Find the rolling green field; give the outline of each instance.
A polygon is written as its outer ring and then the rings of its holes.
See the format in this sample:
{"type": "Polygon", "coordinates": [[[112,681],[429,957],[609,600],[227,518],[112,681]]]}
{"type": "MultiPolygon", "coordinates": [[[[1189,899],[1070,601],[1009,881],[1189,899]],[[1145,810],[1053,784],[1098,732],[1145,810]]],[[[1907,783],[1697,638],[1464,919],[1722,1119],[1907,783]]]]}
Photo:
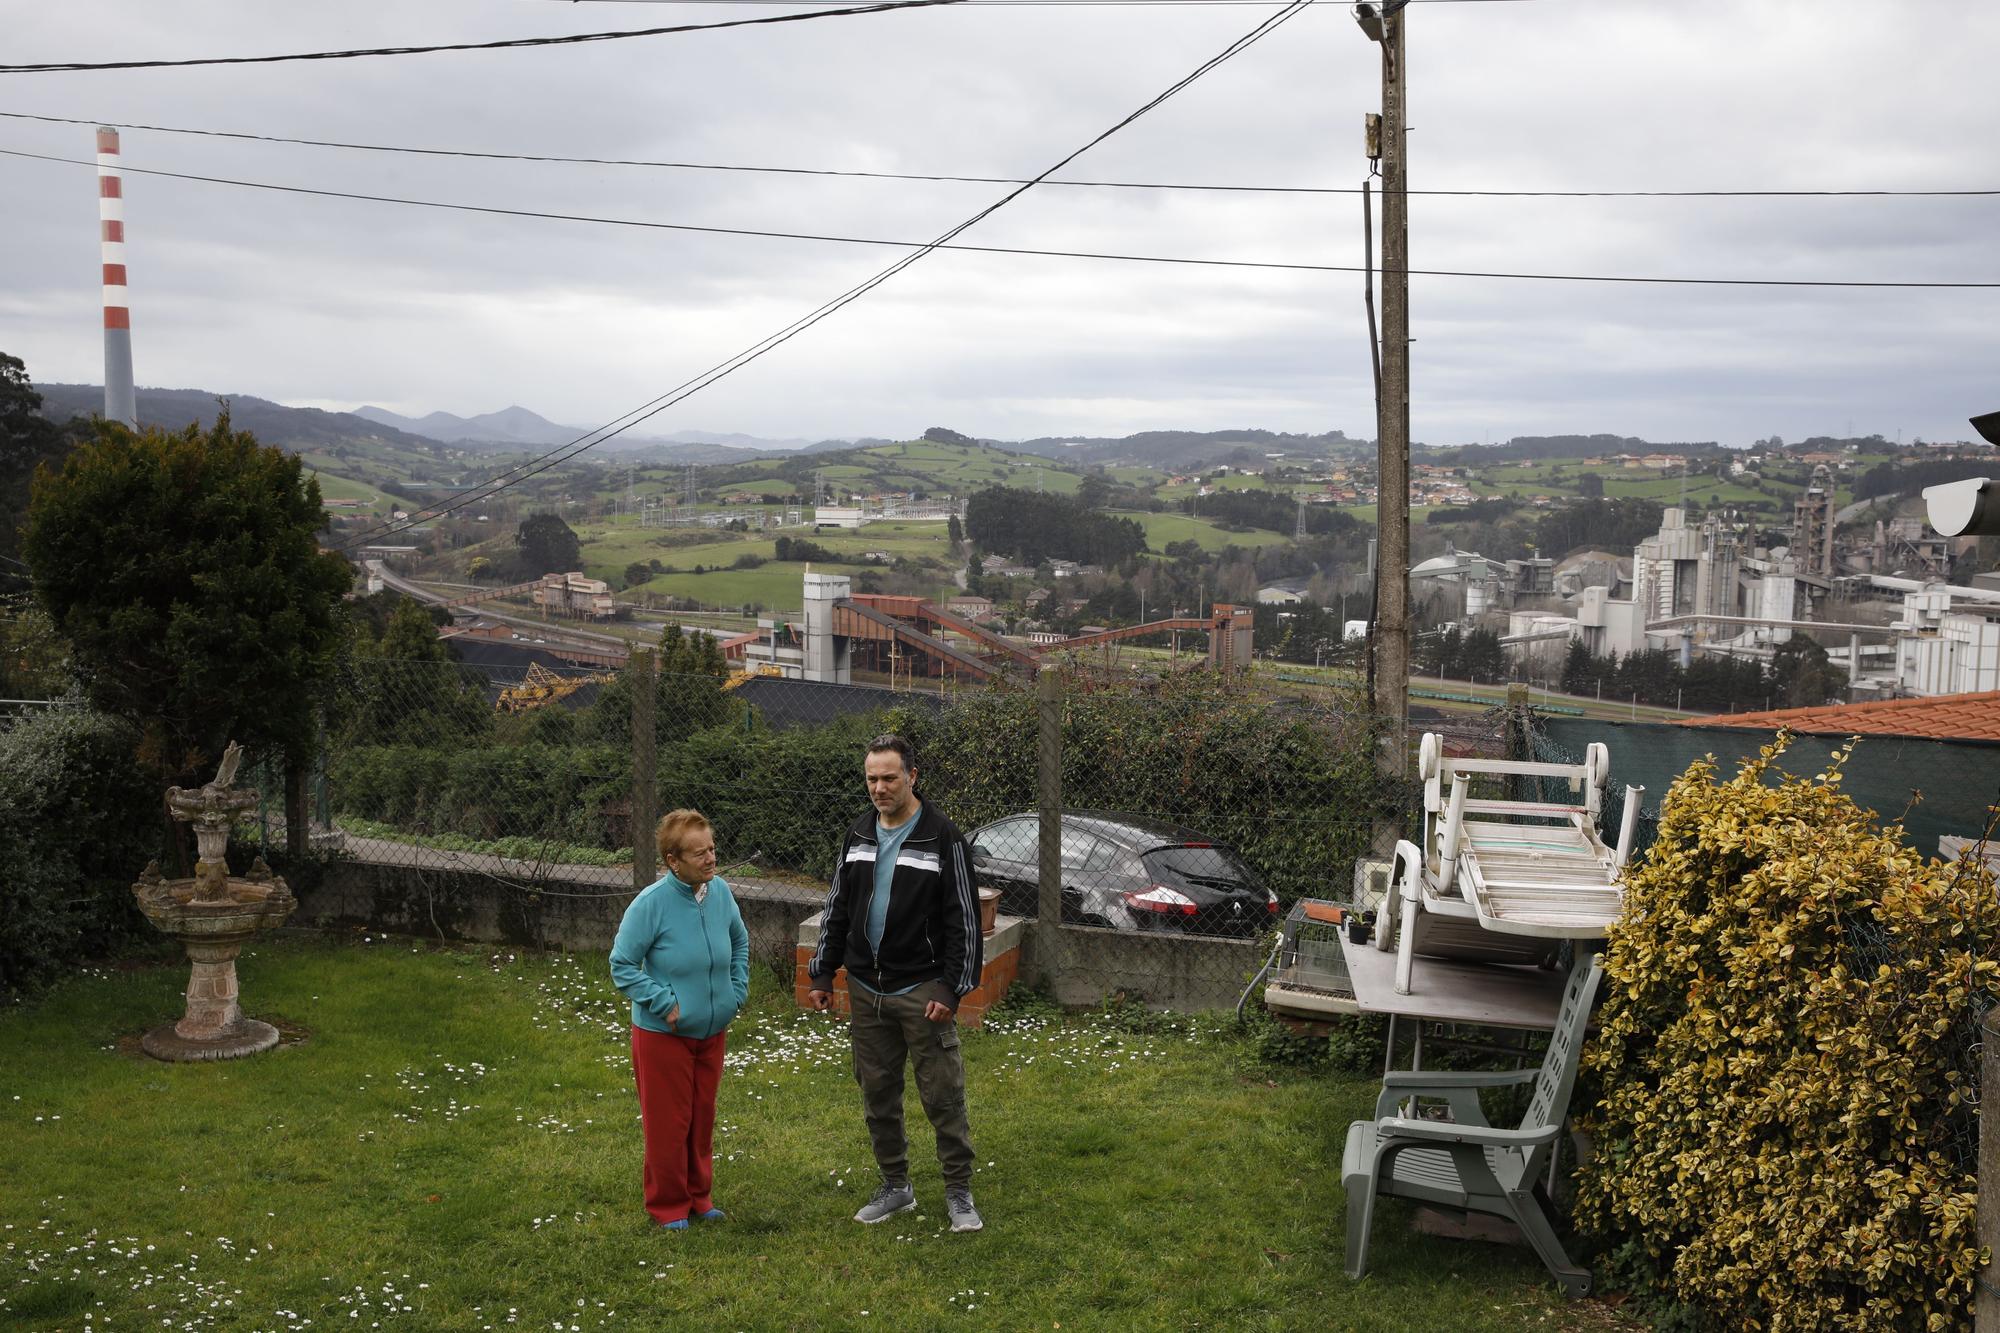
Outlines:
{"type": "Polygon", "coordinates": [[[886,566],[861,558],[871,551],[906,560],[936,562],[931,593],[947,596],[954,587],[946,524],[926,522],[878,523],[854,530],[730,533],[701,530],[641,528],[630,517],[578,525],[586,574],[619,583],[622,592],[693,598],[712,605],[738,606],[753,602],[780,609],[795,608],[800,602],[804,565],[800,562],[775,563],[776,539],[781,535],[812,542],[836,554],[835,562],[817,564],[819,571],[853,574],[886,566]],[[623,588],[624,573],[630,562],[656,559],[675,570],[623,588]],[[728,568],[743,555],[755,555],[774,562],[754,569],[728,568]],[[692,572],[695,565],[706,567],[702,574],[692,572]]]}
{"type": "MultiPolygon", "coordinates": [[[[795,607],[800,599],[803,564],[792,562],[745,570],[727,568],[746,553],[772,560],[778,532],[727,533],[698,530],[641,528],[629,517],[578,524],[586,574],[621,583],[629,563],[657,559],[679,572],[659,574],[625,591],[694,598],[712,605],[737,606],[752,602],[779,608],[795,607]],[[697,563],[709,568],[702,575],[691,572],[697,563]]],[[[955,590],[952,575],[961,562],[948,548],[947,526],[941,522],[874,523],[857,530],[786,530],[785,535],[813,542],[836,554],[836,563],[816,566],[824,572],[856,573],[884,567],[861,559],[868,551],[935,565],[931,596],[948,596],[955,590]]],[[[1255,547],[1285,543],[1290,536],[1269,531],[1225,532],[1212,522],[1179,514],[1115,511],[1143,525],[1150,548],[1159,553],[1172,541],[1195,540],[1205,551],[1220,551],[1228,546],[1255,547]]]]}
{"type": "MultiPolygon", "coordinates": [[[[332,472],[312,468],[309,473],[319,484],[323,500],[358,499],[367,503],[369,513],[386,513],[395,503],[392,499],[372,487],[332,472]]],[[[342,511],[350,514],[358,511],[350,510],[342,511]]]]}
{"type": "MultiPolygon", "coordinates": [[[[966,497],[994,485],[1074,495],[1085,475],[1062,462],[989,447],[918,440],[827,454],[824,459],[752,457],[695,471],[696,482],[711,494],[809,491],[814,473],[840,492],[909,491],[966,497]]],[[[713,606],[791,607],[799,600],[800,565],[729,569],[744,554],[772,560],[777,530],[742,533],[639,528],[630,517],[571,522],[581,537],[584,569],[627,593],[690,597],[713,606]],[[626,567],[656,560],[672,569],[626,588],[626,567]]],[[[1584,475],[1600,475],[1607,496],[1703,506],[1737,505],[1776,515],[1786,514],[1808,470],[1792,464],[1767,468],[1761,492],[1736,479],[1622,468],[1588,468],[1578,459],[1546,459],[1469,469],[1466,482],[1478,496],[1573,496],[1584,475]]],[[[880,565],[862,559],[869,551],[927,567],[927,595],[948,596],[965,553],[948,549],[945,524],[875,524],[857,531],[787,529],[833,553],[823,568],[855,575],[880,565]]],[[[363,499],[378,513],[400,503],[379,488],[418,467],[438,475],[440,459],[390,452],[303,456],[319,474],[326,497],[363,499]]],[[[535,483],[548,495],[567,490],[568,514],[629,494],[677,493],[687,477],[684,467],[612,465],[571,468],[535,483]]],[[[1211,521],[1175,513],[1119,512],[1141,524],[1154,553],[1175,542],[1193,541],[1204,551],[1279,545],[1290,540],[1289,532],[1226,532],[1211,521]]],[[[1122,484],[1152,486],[1165,501],[1193,494],[1201,483],[1159,486],[1169,473],[1158,467],[1124,466],[1105,469],[1105,476],[1122,484]]],[[[1232,492],[1263,490],[1290,497],[1305,485],[1234,470],[1213,483],[1232,492]]],[[[1847,503],[1853,482],[1877,457],[1857,456],[1837,475],[1840,502],[1847,503]]],[[[1340,507],[1365,523],[1376,521],[1374,504],[1340,507]]],[[[483,548],[463,548],[441,566],[452,570],[483,548]]],[[[513,534],[496,534],[486,553],[507,549],[513,534]]],[[[1424,523],[1432,507],[1413,506],[1412,521],[1424,523]]],[[[482,456],[481,468],[498,467],[506,458],[482,456]]],[[[529,496],[523,506],[548,503],[529,496]]],[[[1532,509],[1516,514],[1532,523],[1532,509]]]]}
{"type": "Polygon", "coordinates": [[[1774,486],[1770,492],[1760,492],[1734,482],[1725,482],[1713,477],[1692,476],[1684,479],[1676,475],[1656,476],[1607,474],[1605,478],[1605,496],[1612,498],[1642,498],[1656,501],[1671,507],[1685,502],[1704,506],[1740,504],[1763,502],[1789,510],[1793,496],[1774,486]]]}
{"type": "MultiPolygon", "coordinates": [[[[635,587],[635,591],[693,599],[707,606],[738,607],[756,604],[770,610],[794,611],[802,607],[803,566],[796,563],[768,565],[754,570],[719,570],[702,574],[683,573],[659,576],[635,587]]],[[[817,572],[855,574],[859,569],[848,566],[816,566],[817,572]]]]}
{"type": "Polygon", "coordinates": [[[1289,484],[1273,484],[1260,474],[1247,474],[1233,471],[1225,476],[1209,481],[1196,481],[1157,487],[1157,495],[1163,499],[1178,499],[1196,495],[1204,484],[1216,489],[1238,491],[1253,490],[1271,490],[1289,494],[1296,488],[1289,484]]]}
{"type": "MultiPolygon", "coordinates": [[[[1588,468],[1573,460],[1549,460],[1478,469],[1467,480],[1472,491],[1485,498],[1513,493],[1576,496],[1581,476],[1592,472],[1602,477],[1607,498],[1645,498],[1670,506],[1683,502],[1700,506],[1765,504],[1775,512],[1788,512],[1802,485],[1780,476],[1767,477],[1763,492],[1745,484],[1751,477],[1724,479],[1709,473],[1682,477],[1678,469],[1659,470],[1616,467],[1588,468]]],[[[1836,501],[1843,505],[1852,501],[1852,481],[1878,458],[1857,458],[1847,471],[1836,471],[1836,501]]]]}
{"type": "Polygon", "coordinates": [[[1163,552],[1170,542],[1193,540],[1206,551],[1220,551],[1228,546],[1255,547],[1282,544],[1290,541],[1289,535],[1258,529],[1242,532],[1225,532],[1210,521],[1176,513],[1155,513],[1135,511],[1111,511],[1118,517],[1132,519],[1144,527],[1149,547],[1156,552],[1163,552]]]}

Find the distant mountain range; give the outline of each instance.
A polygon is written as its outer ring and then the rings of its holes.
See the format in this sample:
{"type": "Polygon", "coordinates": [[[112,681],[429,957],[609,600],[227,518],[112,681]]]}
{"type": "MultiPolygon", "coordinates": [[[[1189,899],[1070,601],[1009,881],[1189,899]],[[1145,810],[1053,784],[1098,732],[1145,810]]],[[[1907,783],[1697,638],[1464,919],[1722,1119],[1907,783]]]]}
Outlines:
{"type": "MultiPolygon", "coordinates": [[[[519,405],[467,418],[438,410],[416,419],[374,406],[361,406],[350,414],[385,426],[448,443],[545,448],[565,444],[588,435],[592,428],[561,425],[519,405]]],[[[663,436],[624,433],[607,441],[600,447],[609,452],[632,453],[655,450],[673,451],[677,461],[702,461],[678,446],[706,445],[739,451],[799,452],[815,446],[815,442],[803,439],[767,439],[743,434],[682,430],[663,436]]],[[[850,447],[851,441],[826,441],[833,447],[850,447]]]]}
{"type": "MultiPolygon", "coordinates": [[[[585,437],[590,428],[559,424],[519,405],[467,418],[439,410],[415,418],[370,405],[344,413],[292,407],[250,395],[194,390],[139,388],[136,399],[141,423],[178,430],[195,421],[206,429],[225,400],[236,426],[295,452],[322,451],[331,445],[377,443],[438,455],[442,445],[479,452],[545,451],[585,437]]],[[[1296,462],[1372,451],[1372,442],[1335,430],[1317,434],[1294,434],[1247,428],[1215,431],[1147,431],[1121,437],[1058,436],[1016,441],[981,439],[976,442],[1076,466],[1130,464],[1177,470],[1213,463],[1260,463],[1276,453],[1296,462]]],[[[883,438],[805,440],[687,429],[664,435],[623,434],[593,448],[593,456],[646,465],[729,464],[757,455],[830,453],[899,442],[883,438]]],[[[1610,450],[1687,453],[1714,449],[1713,443],[1652,443],[1629,436],[1524,437],[1492,446],[1416,446],[1426,457],[1454,461],[1493,460],[1511,457],[1569,457],[1610,450]]],[[[34,387],[44,396],[44,415],[60,420],[102,412],[101,386],[44,382],[34,387]]],[[[943,431],[943,437],[972,442],[972,437],[943,431]]]]}
{"type": "MultiPolygon", "coordinates": [[[[369,405],[346,413],[291,407],[248,394],[140,387],[135,399],[141,424],[177,430],[195,422],[207,430],[225,401],[236,427],[252,432],[259,440],[298,452],[322,450],[331,445],[381,443],[424,452],[443,444],[482,453],[550,449],[585,436],[589,428],[564,426],[519,405],[469,418],[439,411],[417,419],[369,405]]],[[[615,453],[641,463],[705,464],[741,461],[747,453],[851,448],[855,442],[843,440],[768,439],[737,433],[684,430],[663,436],[620,435],[593,450],[600,456],[615,453]]],[[[39,383],[33,387],[43,396],[43,415],[58,420],[102,414],[103,387],[89,384],[39,383]]]]}
{"type": "MultiPolygon", "coordinates": [[[[260,441],[300,453],[346,443],[383,443],[420,450],[434,448],[438,441],[388,424],[369,420],[354,414],[290,407],[247,394],[220,394],[203,390],[181,390],[140,387],[135,394],[139,423],[177,431],[195,422],[204,430],[212,425],[220,407],[226,404],[234,427],[253,433],[260,441]]],[[[102,386],[42,382],[34,386],[43,399],[43,415],[58,421],[101,414],[104,406],[102,386]]]]}

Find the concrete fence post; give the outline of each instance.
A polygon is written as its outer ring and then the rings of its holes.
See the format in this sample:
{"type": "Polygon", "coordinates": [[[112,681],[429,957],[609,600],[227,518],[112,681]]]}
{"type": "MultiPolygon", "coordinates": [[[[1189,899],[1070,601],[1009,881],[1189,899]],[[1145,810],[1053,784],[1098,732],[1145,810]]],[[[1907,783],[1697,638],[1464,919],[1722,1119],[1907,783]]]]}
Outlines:
{"type": "Polygon", "coordinates": [[[1979,1243],[1994,1257],[1975,1274],[1975,1329],[1980,1333],[2000,1333],[2000,1119],[1985,1114],[1993,1098],[2000,1097],[2000,1027],[1995,1027],[2000,1015],[1990,1011],[1981,1021],[1981,1058],[1979,1076],[1979,1140],[1977,1164],[1977,1227],[1979,1243]]]}
{"type": "Polygon", "coordinates": [[[1062,681],[1057,667],[1044,664],[1037,676],[1039,845],[1038,850],[1038,919],[1034,936],[1038,970],[1044,985],[1056,990],[1058,975],[1068,965],[1062,933],[1061,820],[1063,804],[1062,781],[1062,681]]]}
{"type": "Polygon", "coordinates": [[[633,784],[630,802],[633,863],[633,887],[635,892],[649,886],[657,876],[653,830],[658,818],[656,775],[656,718],[657,700],[653,652],[643,647],[633,649],[627,669],[633,686],[632,717],[633,784]]]}
{"type": "Polygon", "coordinates": [[[309,843],[309,812],[307,798],[308,762],[288,757],[284,767],[284,807],[286,822],[286,855],[293,858],[302,858],[306,853],[309,843]]]}

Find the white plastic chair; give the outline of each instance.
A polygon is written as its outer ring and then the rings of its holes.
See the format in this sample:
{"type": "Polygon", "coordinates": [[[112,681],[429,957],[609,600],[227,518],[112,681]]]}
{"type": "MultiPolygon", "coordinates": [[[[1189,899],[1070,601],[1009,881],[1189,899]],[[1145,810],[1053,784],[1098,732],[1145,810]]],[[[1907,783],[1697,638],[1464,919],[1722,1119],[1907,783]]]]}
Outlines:
{"type": "Polygon", "coordinates": [[[1618,846],[1607,849],[1595,829],[1609,770],[1608,749],[1591,742],[1580,765],[1446,757],[1438,734],[1426,733],[1419,747],[1419,773],[1425,785],[1422,843],[1399,841],[1389,895],[1378,912],[1376,946],[1398,951],[1395,991],[1410,994],[1416,955],[1492,962],[1550,963],[1562,939],[1599,938],[1624,907],[1619,875],[1629,858],[1642,787],[1627,786],[1618,846]],[[1567,783],[1575,800],[1550,802],[1472,796],[1472,784],[1479,777],[1506,778],[1530,777],[1567,783]]]}

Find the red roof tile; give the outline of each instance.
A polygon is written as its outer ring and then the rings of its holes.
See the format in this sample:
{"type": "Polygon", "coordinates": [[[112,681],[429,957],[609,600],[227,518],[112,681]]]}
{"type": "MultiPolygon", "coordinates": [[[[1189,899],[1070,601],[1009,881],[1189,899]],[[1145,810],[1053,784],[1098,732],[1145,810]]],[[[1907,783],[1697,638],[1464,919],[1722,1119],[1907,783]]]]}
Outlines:
{"type": "Polygon", "coordinates": [[[1804,734],[1863,735],[1867,734],[2000,741],[2000,690],[1924,698],[1900,699],[1697,718],[1681,723],[1688,726],[1719,726],[1775,730],[1783,726],[1804,734]]]}

